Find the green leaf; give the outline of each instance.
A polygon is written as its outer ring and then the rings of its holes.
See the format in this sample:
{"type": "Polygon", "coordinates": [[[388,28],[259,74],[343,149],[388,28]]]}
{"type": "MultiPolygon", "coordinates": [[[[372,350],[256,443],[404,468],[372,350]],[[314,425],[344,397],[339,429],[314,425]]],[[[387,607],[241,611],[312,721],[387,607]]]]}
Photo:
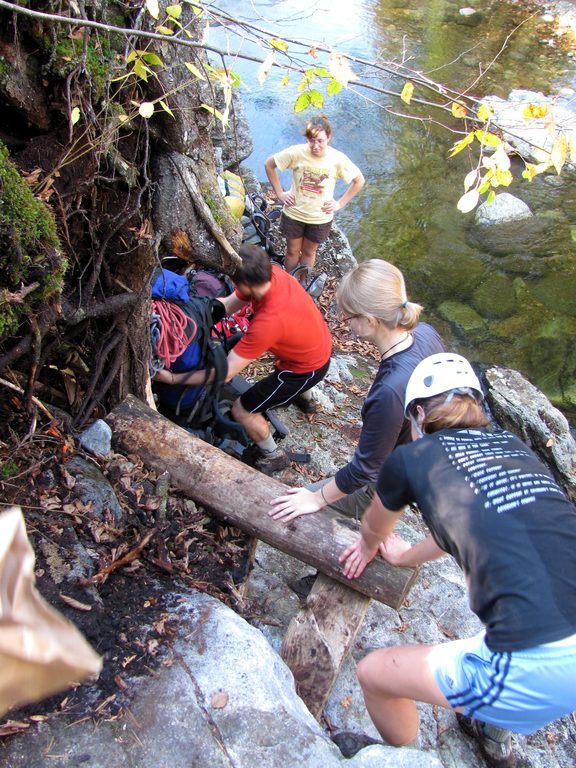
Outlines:
{"type": "Polygon", "coordinates": [[[185,2],[190,5],[191,5],[193,11],[196,16],[200,16],[203,13],[201,5],[195,0],[182,0],[185,2]]]}
{"type": "Polygon", "coordinates": [[[470,190],[463,195],[459,200],[457,204],[457,207],[461,212],[466,213],[474,209],[476,206],[480,198],[479,192],[476,190],[470,190]]]}
{"type": "Polygon", "coordinates": [[[145,65],[141,59],[137,59],[134,64],[133,69],[134,74],[141,79],[147,82],[148,76],[151,72],[145,65]]]}
{"type": "Polygon", "coordinates": [[[492,204],[496,198],[496,194],[494,190],[490,190],[490,191],[486,198],[485,202],[488,204],[492,204]]]}
{"type": "Polygon", "coordinates": [[[72,110],[71,115],[71,121],[72,125],[74,125],[79,121],[81,113],[79,108],[75,106],[72,110]]]}
{"type": "Polygon", "coordinates": [[[299,95],[294,105],[294,112],[300,112],[304,110],[309,107],[311,103],[311,99],[310,92],[307,91],[299,95]]]}
{"type": "Polygon", "coordinates": [[[201,80],[205,80],[206,78],[205,77],[199,69],[193,64],[189,62],[184,62],[184,64],[189,71],[197,78],[201,80]]]}
{"type": "Polygon", "coordinates": [[[179,5],[171,5],[166,7],[166,11],[167,15],[176,20],[180,19],[182,14],[182,6],[178,4],[179,5]]]}
{"type": "Polygon", "coordinates": [[[148,119],[153,115],[154,111],[154,104],[150,102],[142,102],[139,106],[139,114],[144,118],[148,119]]]}
{"type": "Polygon", "coordinates": [[[151,52],[143,52],[141,58],[148,64],[154,66],[163,66],[163,60],[155,54],[151,52]]]}
{"type": "Polygon", "coordinates": [[[478,193],[481,195],[486,193],[490,189],[491,183],[493,176],[492,172],[490,172],[484,176],[481,183],[478,188],[478,193]]]}
{"type": "Polygon", "coordinates": [[[335,79],[331,79],[326,87],[326,91],[329,96],[333,96],[338,94],[342,89],[342,84],[335,79]]]}
{"type": "Polygon", "coordinates": [[[324,104],[324,98],[323,94],[319,91],[313,88],[310,92],[311,105],[316,108],[321,109],[324,104]]]}
{"type": "Polygon", "coordinates": [[[331,77],[331,76],[328,70],[324,67],[317,67],[313,69],[315,73],[318,77],[324,78],[328,78],[331,77]]]}
{"type": "Polygon", "coordinates": [[[166,103],[165,101],[160,99],[159,103],[164,110],[173,118],[175,119],[175,117],[172,111],[166,103]]]}

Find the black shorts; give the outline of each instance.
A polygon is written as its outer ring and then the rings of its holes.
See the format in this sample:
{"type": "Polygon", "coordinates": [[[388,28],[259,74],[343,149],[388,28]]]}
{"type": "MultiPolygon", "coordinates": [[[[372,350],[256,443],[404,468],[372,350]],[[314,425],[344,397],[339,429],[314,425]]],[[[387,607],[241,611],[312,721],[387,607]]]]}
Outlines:
{"type": "Polygon", "coordinates": [[[331,229],[332,221],[319,224],[311,224],[298,221],[283,213],[280,220],[280,232],[288,239],[299,239],[304,238],[312,242],[319,244],[323,243],[329,236],[331,229]]]}
{"type": "Polygon", "coordinates": [[[275,368],[271,374],[258,382],[240,396],[240,403],[245,410],[251,413],[259,413],[272,408],[287,406],[298,396],[322,380],[328,371],[330,358],[323,367],[307,373],[295,373],[275,368]]]}

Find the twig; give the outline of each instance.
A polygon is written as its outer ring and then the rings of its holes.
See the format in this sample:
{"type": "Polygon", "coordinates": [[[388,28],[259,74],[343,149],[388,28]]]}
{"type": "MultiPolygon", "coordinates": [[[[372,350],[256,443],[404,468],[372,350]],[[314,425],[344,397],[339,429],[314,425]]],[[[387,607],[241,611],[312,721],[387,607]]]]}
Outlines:
{"type": "Polygon", "coordinates": [[[109,564],[91,577],[87,579],[82,579],[79,583],[83,586],[87,586],[101,582],[111,573],[121,567],[135,560],[157,532],[156,527],[146,534],[136,547],[131,550],[125,555],[109,564]]]}

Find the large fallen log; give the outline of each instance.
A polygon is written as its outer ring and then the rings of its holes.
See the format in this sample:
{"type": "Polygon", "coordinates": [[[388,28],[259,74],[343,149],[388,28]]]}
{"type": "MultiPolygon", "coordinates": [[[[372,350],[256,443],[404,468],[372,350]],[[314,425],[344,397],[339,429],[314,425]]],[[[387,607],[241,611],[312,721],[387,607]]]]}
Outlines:
{"type": "Polygon", "coordinates": [[[112,428],[114,445],[128,453],[136,454],[147,465],[160,471],[169,471],[173,484],[214,515],[313,567],[359,592],[398,609],[406,596],[417,574],[415,569],[394,567],[377,557],[357,580],[348,581],[343,575],[338,559],[341,552],[357,538],[356,522],[331,510],[322,510],[312,515],[306,515],[284,525],[268,516],[271,499],[286,492],[287,486],[255,470],[216,448],[196,438],[132,396],[128,397],[105,418],[112,428]]]}

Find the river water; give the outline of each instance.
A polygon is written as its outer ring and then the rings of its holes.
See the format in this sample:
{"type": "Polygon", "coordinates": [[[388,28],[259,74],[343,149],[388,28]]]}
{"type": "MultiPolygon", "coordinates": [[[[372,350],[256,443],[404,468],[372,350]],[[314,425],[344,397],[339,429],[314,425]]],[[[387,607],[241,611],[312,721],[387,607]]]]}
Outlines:
{"type": "MultiPolygon", "coordinates": [[[[457,137],[434,123],[399,117],[398,112],[416,113],[394,97],[358,89],[327,98],[322,109],[330,117],[334,130],[333,145],[347,154],[363,170],[367,183],[361,193],[337,216],[337,223],[345,231],[357,259],[384,258],[397,264],[405,274],[410,298],[425,305],[425,318],[437,327],[449,346],[477,361],[519,369],[573,420],[576,415],[576,186],[573,173],[517,181],[509,191],[529,204],[535,219],[508,232],[505,240],[477,237],[472,214],[460,214],[455,205],[464,191],[463,178],[471,166],[464,153],[450,160],[447,153],[457,137]]],[[[560,94],[561,102],[575,109],[576,47],[573,37],[555,35],[553,21],[534,5],[503,0],[475,0],[469,4],[440,0],[256,0],[241,3],[224,0],[218,6],[252,19],[262,28],[287,36],[370,60],[404,62],[443,84],[481,96],[491,94],[505,98],[516,88],[560,94]],[[459,12],[466,7],[476,10],[468,15],[459,12]]],[[[242,77],[242,93],[254,142],[254,153],[244,162],[265,182],[264,160],[275,151],[301,140],[303,123],[315,111],[293,112],[299,77],[293,74],[287,87],[279,84],[284,73],[273,69],[263,87],[257,82],[256,65],[238,60],[232,66],[242,77]]],[[[217,29],[210,41],[238,50],[238,37],[224,29],[217,29]]],[[[399,93],[404,82],[384,75],[378,85],[399,93]]],[[[241,50],[262,55],[254,42],[245,39],[241,50]]],[[[455,121],[440,115],[440,121],[462,129],[455,121]]],[[[362,65],[353,67],[362,80],[362,65]]]]}

